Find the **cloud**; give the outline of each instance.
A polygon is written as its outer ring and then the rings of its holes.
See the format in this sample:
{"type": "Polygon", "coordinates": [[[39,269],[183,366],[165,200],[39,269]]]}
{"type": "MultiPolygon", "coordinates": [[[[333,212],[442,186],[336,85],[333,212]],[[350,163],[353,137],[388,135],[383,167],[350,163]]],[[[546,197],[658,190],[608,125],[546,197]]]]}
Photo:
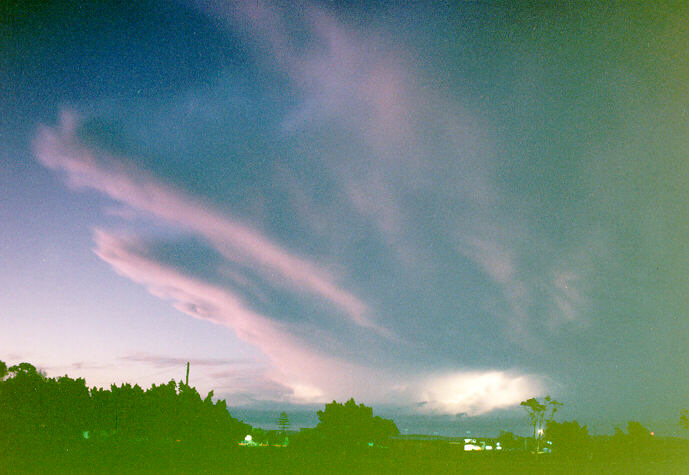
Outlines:
{"type": "MultiPolygon", "coordinates": [[[[230,291],[182,274],[178,271],[146,257],[144,245],[140,240],[110,234],[104,231],[96,231],[96,254],[120,274],[147,287],[150,293],[162,299],[172,301],[175,308],[193,317],[207,320],[232,328],[240,338],[260,348],[270,359],[274,367],[266,377],[288,387],[299,388],[312,385],[310,379],[329,374],[335,366],[347,367],[346,363],[320,355],[304,346],[303,342],[298,341],[284,326],[250,309],[242,299],[230,291]]],[[[152,360],[145,356],[129,356],[130,360],[152,360]]],[[[169,364],[169,359],[154,358],[157,364],[169,364]]],[[[221,360],[213,363],[224,364],[221,360]]]]}
{"type": "Polygon", "coordinates": [[[541,351],[544,345],[540,336],[554,332],[564,326],[569,329],[582,327],[585,323],[588,299],[585,294],[583,282],[591,267],[590,248],[583,248],[578,244],[574,246],[575,251],[568,249],[561,250],[556,257],[552,257],[554,244],[549,242],[534,234],[524,225],[505,218],[503,225],[479,226],[469,226],[458,231],[458,250],[475,264],[492,285],[496,287],[503,305],[493,304],[490,311],[507,324],[510,331],[510,338],[525,348],[541,351]],[[524,243],[532,249],[529,253],[523,249],[524,243]],[[505,237],[506,230],[512,232],[515,236],[505,237]]]}
{"type": "Polygon", "coordinates": [[[164,370],[144,377],[144,379],[165,374],[165,369],[172,369],[181,374],[186,363],[190,362],[191,372],[191,384],[204,393],[202,388],[213,389],[215,397],[224,399],[233,406],[255,405],[258,401],[267,400],[286,403],[290,401],[301,402],[296,392],[288,386],[279,383],[269,378],[266,374],[270,364],[254,359],[191,358],[182,358],[144,353],[136,353],[118,358],[122,363],[138,363],[164,370]]]}
{"type": "MultiPolygon", "coordinates": [[[[480,289],[482,302],[495,305],[502,320],[510,324],[504,333],[528,337],[531,306],[537,284],[532,273],[524,272],[516,239],[507,239],[514,221],[504,219],[512,208],[501,208],[506,200],[492,180],[493,154],[479,123],[460,105],[461,98],[447,99],[442,91],[428,91],[419,72],[396,42],[383,32],[371,32],[340,21],[329,10],[306,3],[298,14],[266,2],[201,2],[198,7],[235,30],[239,28],[254,46],[261,73],[269,69],[285,76],[289,97],[258,135],[277,150],[261,150],[256,173],[276,178],[271,154],[285,154],[289,160],[275,160],[278,178],[257,183],[247,180],[242,199],[284,204],[283,196],[261,187],[278,185],[295,204],[294,217],[280,214],[279,219],[309,221],[338,253],[323,252],[323,247],[306,245],[309,254],[299,255],[287,246],[278,226],[250,226],[135,164],[136,157],[117,155],[81,138],[80,119],[64,112],[57,127],[42,127],[33,142],[36,156],[43,165],[64,172],[71,186],[96,190],[117,203],[106,210],[110,217],[136,218],[139,226],[163,224],[178,234],[186,233],[211,246],[220,256],[211,262],[212,270],[226,279],[213,279],[189,272],[189,265],[168,262],[153,252],[154,247],[143,235],[97,230],[95,253],[119,274],[148,288],[149,293],[172,303],[182,313],[232,328],[239,338],[258,347],[269,359],[269,365],[247,369],[217,360],[217,371],[208,373],[220,388],[235,388],[231,392],[245,402],[262,398],[305,403],[354,397],[405,405],[422,403],[426,411],[476,414],[518,403],[525,393],[539,390],[538,378],[517,372],[450,370],[431,378],[417,366],[444,367],[458,352],[446,344],[455,334],[473,334],[467,320],[474,307],[460,308],[460,314],[438,297],[440,290],[425,280],[430,274],[451,299],[463,281],[450,274],[469,275],[465,256],[497,289],[480,289]],[[278,315],[294,300],[295,314],[318,307],[315,318],[294,318],[292,322],[278,315]],[[327,189],[302,178],[313,168],[326,170],[327,189]],[[424,325],[404,316],[417,312],[429,316],[424,325]],[[339,275],[357,276],[356,293],[339,275]],[[424,354],[418,349],[431,346],[438,352],[424,354]],[[271,300],[279,291],[290,298],[271,300]],[[313,322],[325,314],[329,322],[313,322]]],[[[171,116],[187,118],[187,113],[203,117],[203,125],[227,119],[216,102],[224,95],[217,90],[186,93],[171,116]]],[[[140,354],[128,356],[128,362],[147,362],[157,367],[184,364],[183,359],[140,354]]],[[[574,296],[559,288],[554,302],[575,318],[574,296]]],[[[218,134],[235,135],[234,118],[218,134]]],[[[215,362],[199,360],[198,366],[216,368],[215,362]]],[[[309,240],[308,229],[298,229],[298,236],[309,240]]],[[[222,180],[212,183],[218,188],[228,187],[222,180]]],[[[230,156],[245,152],[221,149],[230,156]]]]}
{"type": "Polygon", "coordinates": [[[514,277],[514,266],[512,253],[499,244],[492,238],[481,238],[477,236],[462,236],[464,242],[460,244],[460,251],[465,255],[477,263],[481,269],[494,281],[499,284],[505,284],[511,281],[514,277]]]}
{"type": "Polygon", "coordinates": [[[245,363],[242,361],[238,361],[223,359],[188,359],[182,358],[148,354],[144,353],[136,353],[131,355],[127,355],[119,358],[120,360],[132,362],[146,363],[159,368],[178,367],[182,367],[188,362],[196,366],[225,366],[245,363]]]}
{"type": "Polygon", "coordinates": [[[363,149],[357,154],[351,154],[339,160],[336,156],[325,159],[354,208],[371,221],[408,262],[411,251],[408,245],[403,242],[398,197],[404,185],[391,172],[390,166],[403,170],[404,180],[420,171],[418,154],[424,153],[415,145],[417,132],[413,130],[413,121],[421,119],[418,101],[430,108],[414,87],[413,68],[403,52],[384,36],[346,25],[326,9],[305,1],[297,13],[289,12],[272,2],[237,2],[229,6],[222,2],[200,3],[199,8],[212,18],[226,23],[233,31],[239,29],[245,33],[258,61],[270,57],[268,64],[282,72],[299,98],[295,105],[285,113],[281,123],[282,131],[289,135],[320,127],[325,122],[336,132],[349,135],[353,130],[363,149]],[[366,170],[363,174],[355,170],[366,170]]]}
{"type": "Polygon", "coordinates": [[[354,323],[384,333],[384,329],[377,327],[369,318],[367,305],[350,292],[338,286],[326,270],[305,259],[295,256],[255,230],[210,208],[199,201],[155,179],[122,158],[115,157],[102,150],[95,150],[80,143],[76,135],[77,120],[71,113],[63,112],[58,128],[42,127],[34,141],[34,152],[41,163],[50,168],[65,171],[70,183],[75,186],[95,189],[134,209],[148,214],[169,224],[197,233],[207,239],[229,260],[236,261],[272,276],[279,276],[282,284],[314,294],[329,301],[342,310],[354,323]]]}
{"type": "MultiPolygon", "coordinates": [[[[229,291],[181,274],[178,270],[166,267],[147,258],[142,243],[134,239],[97,231],[96,236],[96,253],[122,275],[147,287],[152,294],[166,300],[171,300],[176,308],[192,317],[206,319],[233,329],[239,337],[261,349],[270,358],[270,365],[262,368],[250,364],[244,369],[241,362],[218,359],[195,359],[193,365],[219,368],[209,373],[219,391],[231,389],[228,397],[234,404],[245,404],[270,398],[301,404],[323,402],[334,399],[343,400],[353,395],[362,400],[408,404],[425,400],[425,410],[438,413],[466,412],[476,414],[517,403],[526,395],[539,390],[536,377],[498,372],[456,372],[444,377],[426,378],[392,371],[388,368],[366,368],[332,356],[322,354],[310,347],[309,343],[294,336],[293,330],[251,310],[246,303],[229,291]]],[[[183,358],[173,358],[142,354],[124,356],[127,361],[151,363],[157,367],[180,366],[187,361],[183,358]]]]}
{"type": "Polygon", "coordinates": [[[486,371],[482,372],[474,372],[452,373],[440,376],[431,377],[425,381],[421,396],[425,403],[424,407],[429,411],[450,414],[458,414],[464,412],[471,416],[480,415],[491,411],[516,405],[520,402],[541,392],[543,384],[537,377],[525,375],[516,375],[499,371],[486,371]]]}

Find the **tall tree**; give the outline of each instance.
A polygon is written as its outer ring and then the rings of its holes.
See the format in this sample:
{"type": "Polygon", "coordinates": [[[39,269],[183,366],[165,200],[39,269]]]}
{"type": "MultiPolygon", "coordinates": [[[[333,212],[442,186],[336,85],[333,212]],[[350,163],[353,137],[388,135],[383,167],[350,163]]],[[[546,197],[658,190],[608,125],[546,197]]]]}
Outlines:
{"type": "Polygon", "coordinates": [[[287,414],[283,411],[284,412],[281,412],[277,422],[277,424],[280,428],[280,430],[283,435],[287,431],[290,426],[290,422],[287,414]]]}
{"type": "Polygon", "coordinates": [[[549,396],[545,396],[543,404],[534,397],[521,402],[520,406],[524,407],[527,411],[533,427],[533,436],[537,443],[537,449],[540,450],[540,441],[543,435],[545,422],[553,420],[556,412],[562,404],[549,396]]]}
{"type": "Polygon", "coordinates": [[[328,442],[343,445],[362,445],[372,442],[380,443],[386,441],[390,436],[400,434],[394,421],[372,416],[372,408],[361,404],[357,405],[353,398],[343,404],[334,401],[326,405],[324,410],[317,413],[320,421],[316,429],[328,442]]]}

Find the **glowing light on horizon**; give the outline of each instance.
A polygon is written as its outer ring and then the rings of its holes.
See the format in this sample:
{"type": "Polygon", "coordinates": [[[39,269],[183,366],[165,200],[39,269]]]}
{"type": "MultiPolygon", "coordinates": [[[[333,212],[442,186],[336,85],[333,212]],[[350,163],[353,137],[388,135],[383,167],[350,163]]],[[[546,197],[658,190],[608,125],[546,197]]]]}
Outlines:
{"type": "Polygon", "coordinates": [[[537,377],[526,375],[514,375],[504,372],[496,371],[482,372],[454,373],[429,379],[423,387],[422,397],[430,410],[445,413],[455,414],[465,412],[471,415],[479,415],[495,409],[512,406],[540,391],[541,385],[537,377]]]}

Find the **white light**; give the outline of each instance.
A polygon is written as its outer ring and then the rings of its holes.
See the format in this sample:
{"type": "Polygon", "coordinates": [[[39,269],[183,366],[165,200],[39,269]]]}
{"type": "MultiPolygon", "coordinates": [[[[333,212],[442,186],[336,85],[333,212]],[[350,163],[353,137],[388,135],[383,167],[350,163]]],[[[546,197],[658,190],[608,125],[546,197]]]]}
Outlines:
{"type": "Polygon", "coordinates": [[[252,437],[249,433],[248,436],[247,434],[244,440],[247,442],[251,442],[252,441],[252,437]]]}
{"type": "Polygon", "coordinates": [[[476,415],[491,411],[496,408],[507,407],[518,403],[533,393],[538,393],[541,384],[537,377],[526,375],[520,375],[508,372],[494,371],[483,372],[455,372],[431,377],[426,380],[419,396],[423,400],[428,401],[425,409],[455,414],[465,412],[471,415],[476,415]]]}

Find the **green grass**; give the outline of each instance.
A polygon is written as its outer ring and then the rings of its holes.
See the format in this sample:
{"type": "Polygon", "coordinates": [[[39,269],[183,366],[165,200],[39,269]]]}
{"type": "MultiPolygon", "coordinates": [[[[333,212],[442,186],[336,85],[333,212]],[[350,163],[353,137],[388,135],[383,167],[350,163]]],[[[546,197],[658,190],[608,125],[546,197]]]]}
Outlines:
{"type": "Polygon", "coordinates": [[[156,473],[290,473],[309,474],[342,473],[346,474],[369,473],[373,474],[486,473],[689,473],[689,444],[676,444],[652,453],[623,455],[601,452],[579,457],[569,457],[554,455],[536,455],[522,452],[506,453],[464,453],[454,448],[429,446],[422,447],[401,445],[388,449],[367,449],[336,450],[265,447],[248,448],[231,446],[211,448],[185,443],[121,442],[123,441],[81,441],[70,444],[40,445],[25,443],[20,446],[6,443],[0,446],[0,473],[156,473]]]}

